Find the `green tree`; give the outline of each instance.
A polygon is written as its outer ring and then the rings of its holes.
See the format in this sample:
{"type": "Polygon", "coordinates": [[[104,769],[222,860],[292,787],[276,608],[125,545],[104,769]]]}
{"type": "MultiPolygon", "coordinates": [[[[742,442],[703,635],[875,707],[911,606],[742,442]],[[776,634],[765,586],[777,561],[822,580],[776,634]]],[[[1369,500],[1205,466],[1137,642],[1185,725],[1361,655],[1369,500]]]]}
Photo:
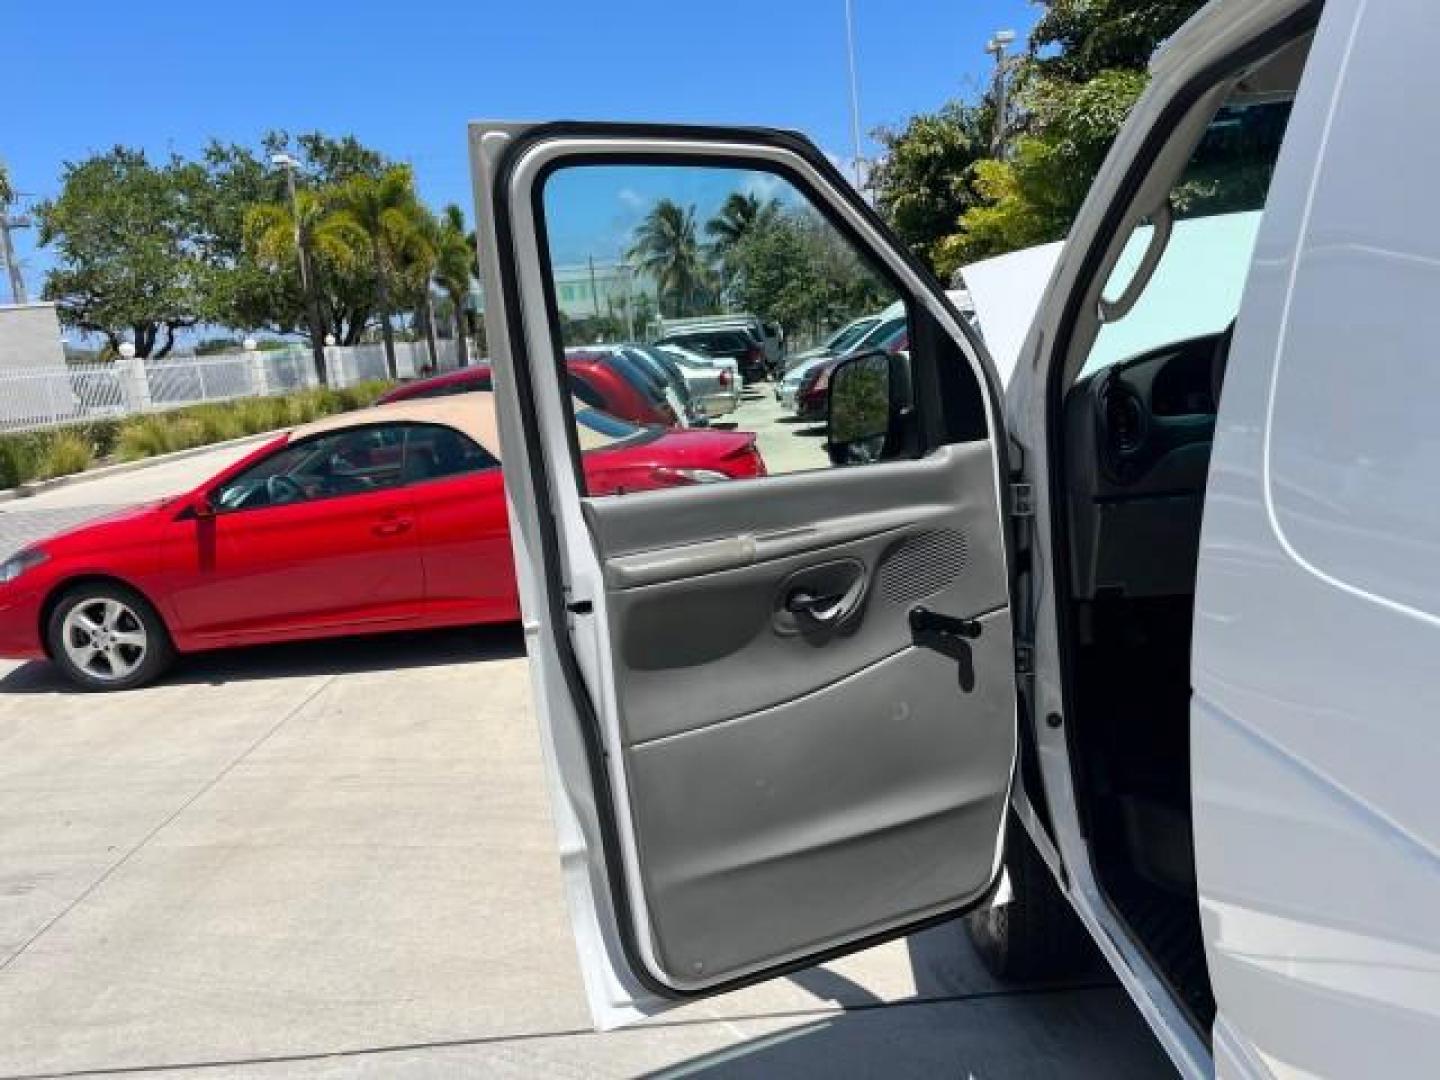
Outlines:
{"type": "MultiPolygon", "coordinates": [[[[353,220],[335,209],[334,189],[326,191],[298,190],[293,207],[287,202],[258,204],[248,208],[244,219],[245,253],[255,265],[266,270],[288,274],[298,267],[297,235],[309,253],[312,287],[318,298],[324,291],[324,283],[333,276],[342,276],[368,264],[368,240],[353,220]]],[[[312,343],[323,345],[324,323],[318,301],[314,318],[320,325],[309,330],[312,343]]],[[[323,385],[326,379],[323,362],[317,362],[317,375],[323,385]]]]}
{"type": "Polygon", "coordinates": [[[659,303],[663,316],[680,317],[698,311],[708,296],[708,277],[697,233],[694,206],[684,207],[665,197],[657,201],[637,228],[627,258],[643,273],[656,283],[659,303]]]}
{"type": "Polygon", "coordinates": [[[1030,41],[1036,72],[1043,77],[1081,84],[1109,70],[1144,71],[1157,47],[1203,6],[1205,0],[1052,0],[1032,31],[1030,41]]]}
{"type": "Polygon", "coordinates": [[[767,320],[777,321],[789,330],[805,329],[816,333],[825,326],[848,320],[861,312],[883,306],[888,297],[884,288],[857,256],[852,246],[815,212],[807,207],[783,211],[760,227],[751,230],[736,246],[735,261],[737,270],[734,287],[736,298],[743,308],[767,320]]]}
{"type": "Polygon", "coordinates": [[[413,283],[413,268],[420,264],[433,265],[433,255],[410,169],[406,166],[393,166],[377,177],[355,175],[336,190],[337,211],[348,228],[353,227],[357,235],[363,235],[374,277],[378,309],[389,374],[393,379],[398,376],[394,344],[394,299],[413,283]]]}
{"type": "Polygon", "coordinates": [[[441,217],[438,237],[435,280],[449,299],[457,345],[459,366],[465,367],[469,365],[468,346],[467,305],[471,287],[476,249],[466,231],[463,212],[459,206],[452,204],[445,207],[441,217]]]}
{"type": "Polygon", "coordinates": [[[718,210],[706,223],[705,232],[711,239],[711,252],[727,279],[733,272],[734,252],[743,239],[755,229],[765,227],[781,209],[777,199],[762,200],[757,194],[732,192],[718,210]]]}
{"type": "Polygon", "coordinates": [[[129,337],[139,357],[164,356],[173,348],[176,331],[199,324],[205,314],[209,268],[195,239],[198,232],[194,172],[176,157],[161,165],[152,164],[142,151],[119,147],[77,163],[65,164],[60,195],[37,206],[40,245],[56,249],[56,264],[45,280],[44,298],[55,301],[63,324],[104,336],[112,351],[129,337]]]}
{"type": "Polygon", "coordinates": [[[982,201],[962,215],[959,232],[936,245],[936,270],[947,276],[964,263],[1065,237],[1119,129],[1147,82],[1141,71],[1112,70],[1079,85],[1039,78],[1026,91],[1030,130],[1015,138],[1009,159],[979,162],[974,171],[974,186],[982,201]]]}
{"type": "Polygon", "coordinates": [[[1030,53],[1016,74],[1016,92],[1022,115],[1007,158],[976,164],[973,185],[982,201],[964,212],[958,231],[935,246],[935,267],[945,275],[969,261],[1064,237],[1122,123],[1147,84],[1147,64],[1155,49],[1201,6],[1205,0],[1053,0],[1031,34],[1030,53]]]}
{"type": "Polygon", "coordinates": [[[937,244],[956,232],[961,215],[982,200],[975,186],[974,166],[989,155],[994,109],[952,101],[936,112],[913,116],[900,130],[882,129],[874,134],[886,151],[869,176],[876,207],[899,237],[919,258],[935,266],[937,244]]]}
{"type": "MultiPolygon", "coordinates": [[[[209,321],[241,329],[263,329],[279,334],[298,333],[308,339],[313,336],[305,311],[297,261],[292,251],[283,263],[258,259],[255,249],[246,245],[246,214],[255,205],[289,206],[283,170],[269,162],[271,152],[291,152],[299,161],[296,180],[300,191],[327,192],[358,175],[378,176],[390,165],[381,155],[359,144],[352,136],[334,138],[315,132],[293,138],[280,131],[263,136],[260,152],[243,145],[211,142],[200,161],[205,173],[204,242],[208,257],[216,269],[210,280],[209,321]]],[[[370,262],[337,266],[316,255],[315,285],[323,336],[332,335],[341,345],[359,342],[376,311],[376,289],[370,262]]]]}
{"type": "Polygon", "coordinates": [[[7,210],[12,206],[16,198],[16,193],[11,180],[8,168],[4,163],[0,161],[0,212],[7,210]]]}

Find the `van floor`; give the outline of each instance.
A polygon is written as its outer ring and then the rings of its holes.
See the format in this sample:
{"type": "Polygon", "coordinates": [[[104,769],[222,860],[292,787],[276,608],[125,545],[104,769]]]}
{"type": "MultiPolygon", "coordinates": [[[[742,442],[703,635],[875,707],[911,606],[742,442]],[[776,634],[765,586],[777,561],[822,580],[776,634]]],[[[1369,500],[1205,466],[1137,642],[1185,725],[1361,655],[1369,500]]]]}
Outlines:
{"type": "Polygon", "coordinates": [[[1109,901],[1187,1009],[1197,1030],[1207,1039],[1216,1012],[1204,955],[1197,900],[1190,804],[1189,733],[1191,597],[1132,599],[1114,596],[1080,605],[1079,722],[1072,730],[1082,768],[1085,820],[1098,879],[1109,901]]]}

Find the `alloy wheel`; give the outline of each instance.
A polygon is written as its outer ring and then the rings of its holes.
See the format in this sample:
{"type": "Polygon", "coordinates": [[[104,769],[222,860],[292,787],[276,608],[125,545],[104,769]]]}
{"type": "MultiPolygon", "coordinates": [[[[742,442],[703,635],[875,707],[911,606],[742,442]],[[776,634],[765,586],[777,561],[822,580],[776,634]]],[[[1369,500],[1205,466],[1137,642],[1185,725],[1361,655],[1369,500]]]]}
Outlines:
{"type": "Polygon", "coordinates": [[[80,601],[66,614],[61,627],[62,643],[68,659],[80,671],[101,682],[119,682],[132,675],[146,659],[150,642],[144,621],[132,607],[117,599],[104,597],[80,601]]]}

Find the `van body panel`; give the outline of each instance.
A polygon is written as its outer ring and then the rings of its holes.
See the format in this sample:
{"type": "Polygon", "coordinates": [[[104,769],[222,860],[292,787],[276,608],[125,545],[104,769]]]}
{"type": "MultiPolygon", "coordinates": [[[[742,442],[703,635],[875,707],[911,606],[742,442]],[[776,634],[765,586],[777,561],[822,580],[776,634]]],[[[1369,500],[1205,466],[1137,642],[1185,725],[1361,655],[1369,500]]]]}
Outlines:
{"type": "MultiPolygon", "coordinates": [[[[1033,612],[1032,646],[1034,658],[1032,734],[1063,870],[1062,887],[1114,971],[1183,1076],[1212,1076],[1216,1064],[1209,1041],[1192,1026],[1170,989],[1108,901],[1097,878],[1074,777],[1066,720],[1068,707],[1063,605],[1068,600],[1068,584],[1058,579],[1054,538],[1063,534],[1064,496],[1058,402],[1077,375],[1090,350],[1066,348],[1076,307],[1096,303],[1107,274],[1095,279],[1097,261],[1121,244],[1144,213],[1133,209],[1133,220],[1113,220],[1115,210],[1125,206],[1133,175],[1150,176],[1154,138],[1174,131],[1173,107],[1203,85],[1213,85],[1242,50],[1277,35],[1317,6],[1293,0],[1215,0],[1175,35],[1185,46],[1173,48],[1152,67],[1152,79],[1116,139],[1057,257],[1035,319],[1018,351],[1006,396],[1007,425],[1034,497],[1033,612]]],[[[1203,95],[1190,111],[1208,111],[1203,95]]],[[[1282,200],[1273,189],[1267,212],[1282,200]]],[[[1327,10],[1321,25],[1335,21],[1327,10]]],[[[1355,6],[1341,0],[1338,11],[1355,6]]],[[[1220,104],[1213,94],[1209,110],[1220,104]]]]}
{"type": "Polygon", "coordinates": [[[1436,1075],[1440,1068],[1440,810],[1436,779],[1440,701],[1440,502],[1437,498],[1440,307],[1440,220],[1424,209],[1433,199],[1437,152],[1412,121],[1420,104],[1440,100],[1440,19],[1428,0],[1329,0],[1276,175],[1226,373],[1202,531],[1193,648],[1192,764],[1199,895],[1225,1070],[1240,1075],[1364,1075],[1382,1056],[1407,1075],[1436,1075]]]}

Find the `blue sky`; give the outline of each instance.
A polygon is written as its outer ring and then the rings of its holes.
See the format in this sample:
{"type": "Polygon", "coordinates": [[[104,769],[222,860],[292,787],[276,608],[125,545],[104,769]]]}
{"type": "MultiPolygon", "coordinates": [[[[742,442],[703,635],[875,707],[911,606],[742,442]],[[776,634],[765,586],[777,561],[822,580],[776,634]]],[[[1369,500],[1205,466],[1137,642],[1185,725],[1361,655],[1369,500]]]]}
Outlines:
{"type": "MultiPolygon", "coordinates": [[[[441,0],[406,6],[335,0],[253,0],[245,5],[149,0],[128,4],[75,0],[67,4],[17,3],[5,16],[7,106],[0,152],[21,192],[54,195],[62,164],[118,143],[192,155],[212,137],[254,144],[267,128],[348,133],[414,166],[422,195],[432,204],[457,201],[471,213],[464,126],[472,118],[534,119],[579,118],[729,122],[795,128],[838,157],[850,157],[843,0],[618,0],[607,4],[549,0],[441,0]]],[[[982,44],[995,28],[1029,29],[1040,9],[1021,0],[854,0],[863,130],[898,123],[955,95],[973,96],[991,68],[982,44]]],[[[48,257],[35,249],[33,231],[16,234],[31,293],[38,293],[48,257]]]]}
{"type": "Polygon", "coordinates": [[[738,192],[790,207],[808,206],[808,200],[787,181],[773,174],[716,166],[675,166],[591,165],[557,171],[546,183],[545,210],[551,260],[558,266],[577,266],[592,258],[598,263],[615,261],[633,244],[635,228],[658,199],[667,198],[684,207],[693,208],[699,239],[705,240],[704,224],[716,213],[729,195],[738,192]]]}

